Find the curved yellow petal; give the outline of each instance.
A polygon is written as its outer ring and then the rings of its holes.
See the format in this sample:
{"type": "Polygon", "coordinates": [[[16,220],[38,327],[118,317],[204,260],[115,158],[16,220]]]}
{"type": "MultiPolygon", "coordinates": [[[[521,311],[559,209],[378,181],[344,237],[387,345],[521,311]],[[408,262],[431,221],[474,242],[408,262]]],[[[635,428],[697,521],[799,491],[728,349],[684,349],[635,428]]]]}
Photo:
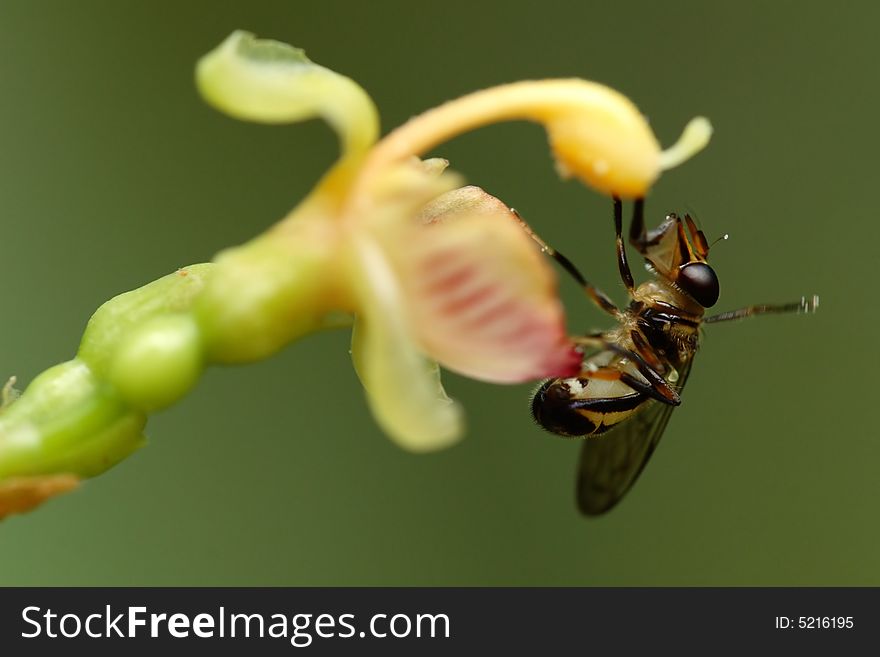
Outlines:
{"type": "Polygon", "coordinates": [[[214,107],[238,119],[266,123],[289,123],[320,116],[327,120],[339,134],[346,150],[362,151],[372,145],[378,135],[378,113],[366,92],[352,80],[310,61],[302,50],[277,41],[258,39],[251,33],[237,30],[215,49],[200,59],[196,69],[196,82],[201,95],[214,107]]]}
{"type": "Polygon", "coordinates": [[[391,132],[373,148],[360,178],[358,194],[372,187],[372,180],[387,167],[409,156],[424,154],[438,144],[470,130],[501,121],[518,120],[536,121],[545,127],[559,172],[565,177],[575,177],[605,194],[623,197],[643,197],[663,170],[679,164],[700,150],[708,141],[712,129],[704,117],[692,122],[679,143],[666,151],[662,150],[647,121],[632,101],[622,94],[604,85],[580,79],[548,79],[516,82],[474,92],[424,112],[391,132]]]}
{"type": "Polygon", "coordinates": [[[401,446],[412,451],[421,452],[444,448],[456,442],[463,434],[463,418],[460,406],[448,398],[441,385],[437,365],[424,357],[414,341],[400,284],[383,251],[376,242],[365,236],[352,244],[350,260],[353,290],[359,305],[352,342],[352,355],[356,370],[366,391],[371,410],[382,428],[401,446]]]}
{"type": "Polygon", "coordinates": [[[564,311],[556,293],[556,279],[550,266],[507,206],[477,187],[465,187],[442,195],[422,210],[422,223],[390,236],[388,246],[404,288],[411,322],[425,351],[447,368],[481,380],[506,383],[577,374],[582,360],[566,333],[564,311]]]}

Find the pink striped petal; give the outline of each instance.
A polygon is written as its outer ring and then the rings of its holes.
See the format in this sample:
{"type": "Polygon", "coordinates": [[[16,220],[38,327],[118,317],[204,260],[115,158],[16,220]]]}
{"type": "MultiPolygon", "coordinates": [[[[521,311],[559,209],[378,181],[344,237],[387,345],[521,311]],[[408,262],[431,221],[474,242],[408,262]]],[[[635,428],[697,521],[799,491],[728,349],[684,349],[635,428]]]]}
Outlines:
{"type": "Polygon", "coordinates": [[[422,223],[399,235],[392,256],[403,283],[412,327],[426,353],[446,367],[470,377],[493,382],[510,383],[555,376],[572,376],[579,371],[581,358],[566,334],[563,308],[556,294],[556,279],[547,261],[507,206],[477,187],[467,187],[442,195],[422,211],[422,223]]]}

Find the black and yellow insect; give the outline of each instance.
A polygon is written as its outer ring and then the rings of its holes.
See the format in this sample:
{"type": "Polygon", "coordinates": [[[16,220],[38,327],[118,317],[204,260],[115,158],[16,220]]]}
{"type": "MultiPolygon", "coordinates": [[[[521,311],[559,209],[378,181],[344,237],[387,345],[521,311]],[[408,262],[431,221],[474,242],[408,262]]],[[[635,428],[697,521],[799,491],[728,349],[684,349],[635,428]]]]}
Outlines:
{"type": "Polygon", "coordinates": [[[586,350],[581,372],[577,377],[547,380],[536,392],[532,401],[532,414],[540,426],[557,435],[584,438],[577,478],[577,502],[582,514],[599,515],[613,508],[634,483],[659,442],[673,409],[681,403],[680,395],[699,345],[701,325],[768,313],[815,311],[818,297],[780,305],[757,305],[705,317],[704,311],[716,304],[720,285],[714,271],[706,261],[710,246],[689,215],[669,214],[656,230],[645,231],[643,200],[635,201],[629,242],[644,258],[654,278],[635,287],[622,235],[622,203],[615,198],[614,213],[618,267],[630,298],[629,306],[620,310],[605,294],[587,282],[570,261],[529,231],[533,238],[579,282],[591,299],[618,322],[611,330],[575,338],[586,350]]]}

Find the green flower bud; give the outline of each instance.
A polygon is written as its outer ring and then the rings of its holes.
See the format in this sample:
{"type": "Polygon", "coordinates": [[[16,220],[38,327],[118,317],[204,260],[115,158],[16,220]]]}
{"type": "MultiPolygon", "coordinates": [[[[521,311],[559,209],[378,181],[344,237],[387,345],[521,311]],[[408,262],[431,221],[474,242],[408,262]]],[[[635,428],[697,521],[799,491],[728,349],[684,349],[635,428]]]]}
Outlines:
{"type": "Polygon", "coordinates": [[[0,481],[7,477],[56,473],[71,473],[81,476],[92,476],[107,469],[143,444],[142,430],[147,418],[141,413],[133,411],[120,402],[113,389],[98,379],[87,364],[78,358],[50,368],[35,379],[18,400],[5,409],[0,417],[0,481]]]}
{"type": "Polygon", "coordinates": [[[103,304],[92,316],[81,341],[77,356],[89,364],[97,376],[104,376],[122,340],[126,338],[133,329],[141,326],[152,317],[171,313],[186,312],[191,308],[195,296],[203,289],[216,267],[213,263],[203,263],[185,267],[143,286],[116,296],[103,304]]]}
{"type": "Polygon", "coordinates": [[[203,368],[201,338],[197,324],[190,315],[177,314],[155,317],[126,335],[121,342],[110,366],[109,380],[117,389],[122,398],[134,407],[144,411],[152,411],[169,406],[189,391],[195,384],[203,368]]]}

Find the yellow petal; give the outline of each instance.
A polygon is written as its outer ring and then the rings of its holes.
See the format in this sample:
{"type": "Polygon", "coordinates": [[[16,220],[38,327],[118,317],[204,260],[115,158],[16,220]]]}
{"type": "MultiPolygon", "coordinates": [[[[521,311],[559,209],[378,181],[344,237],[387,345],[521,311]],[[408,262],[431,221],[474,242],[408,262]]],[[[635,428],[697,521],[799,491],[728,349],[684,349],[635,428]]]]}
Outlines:
{"type": "Polygon", "coordinates": [[[660,162],[661,168],[665,170],[678,166],[692,157],[707,146],[713,131],[712,125],[706,117],[695,117],[686,126],[678,141],[672,146],[661,153],[660,162]]]}
{"type": "Polygon", "coordinates": [[[582,360],[566,333],[563,308],[556,294],[556,279],[550,266],[507,206],[477,187],[467,187],[444,194],[422,210],[422,223],[388,236],[388,245],[403,284],[412,324],[425,351],[447,368],[481,380],[505,383],[577,374],[582,360]]]}
{"type": "Polygon", "coordinates": [[[378,116],[372,101],[363,90],[351,80],[309,60],[301,50],[276,41],[258,39],[251,33],[236,30],[214,50],[201,58],[196,67],[196,84],[204,99],[218,109],[238,119],[266,123],[289,123],[320,116],[327,120],[339,134],[347,150],[363,151],[372,145],[378,134],[378,116]]]}
{"type": "Polygon", "coordinates": [[[365,236],[353,243],[349,260],[354,291],[360,309],[356,320],[352,343],[352,354],[356,370],[365,388],[371,410],[382,428],[401,446],[412,451],[421,452],[444,448],[456,442],[463,433],[463,421],[460,407],[446,396],[441,384],[437,365],[425,359],[414,341],[399,281],[379,245],[365,236]]]}
{"type": "Polygon", "coordinates": [[[605,85],[578,79],[549,79],[517,82],[475,92],[427,111],[394,130],[373,148],[360,178],[359,194],[373,187],[372,180],[388,167],[410,156],[426,153],[438,144],[475,128],[501,121],[525,119],[541,123],[546,129],[559,172],[565,177],[575,177],[605,194],[623,197],[643,197],[662,171],[681,163],[705,146],[711,133],[709,122],[703,118],[692,121],[679,143],[663,152],[647,121],[631,100],[605,85]]]}

